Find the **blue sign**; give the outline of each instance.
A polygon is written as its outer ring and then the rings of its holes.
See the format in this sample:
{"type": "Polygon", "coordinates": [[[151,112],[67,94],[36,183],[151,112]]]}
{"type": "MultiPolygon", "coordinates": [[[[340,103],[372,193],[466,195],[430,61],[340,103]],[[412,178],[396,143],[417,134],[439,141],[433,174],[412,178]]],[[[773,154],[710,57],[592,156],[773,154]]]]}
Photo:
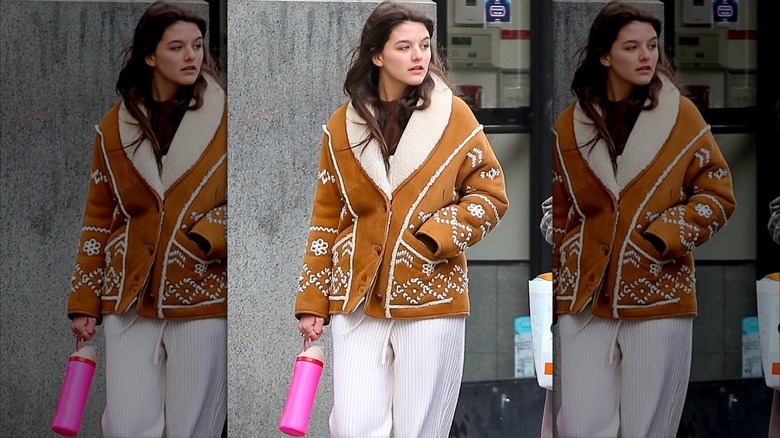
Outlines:
{"type": "Polygon", "coordinates": [[[510,6],[511,0],[485,0],[486,12],[486,22],[510,22],[511,17],[510,12],[510,6]]]}
{"type": "Polygon", "coordinates": [[[721,22],[734,23],[738,22],[738,0],[713,0],[713,21],[716,23],[721,22]]]}

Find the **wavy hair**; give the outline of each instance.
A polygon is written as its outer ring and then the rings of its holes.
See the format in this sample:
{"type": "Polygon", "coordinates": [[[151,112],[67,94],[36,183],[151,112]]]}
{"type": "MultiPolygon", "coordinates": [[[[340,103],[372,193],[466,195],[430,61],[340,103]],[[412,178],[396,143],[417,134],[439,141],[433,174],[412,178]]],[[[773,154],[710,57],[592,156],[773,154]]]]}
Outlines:
{"type": "MultiPolygon", "coordinates": [[[[136,25],[131,46],[123,50],[124,61],[116,84],[116,92],[124,101],[125,105],[130,113],[140,125],[140,136],[129,145],[137,147],[145,140],[150,140],[158,165],[158,171],[161,166],[162,148],[157,139],[151,122],[153,115],[148,113],[150,107],[148,103],[152,101],[152,86],[153,68],[146,64],[145,60],[147,56],[154,53],[166,29],[173,24],[181,22],[192,23],[198,27],[201,33],[205,37],[208,23],[194,11],[162,1],[156,1],[148,7],[136,25]]],[[[208,50],[204,44],[204,57],[199,76],[192,85],[179,87],[172,103],[174,107],[186,110],[196,110],[202,106],[207,83],[206,75],[212,77],[217,83],[221,82],[208,50]]]]}
{"type": "MultiPolygon", "coordinates": [[[[608,68],[601,64],[601,57],[609,53],[621,29],[626,25],[637,22],[650,24],[660,37],[662,29],[661,21],[648,11],[619,1],[614,1],[605,5],[594,20],[589,32],[587,45],[579,50],[579,61],[571,86],[571,91],[579,100],[580,105],[586,114],[594,123],[596,129],[595,136],[583,146],[593,146],[601,139],[607,143],[610,155],[615,167],[617,154],[616,147],[607,127],[604,114],[607,97],[607,86],[608,68]]],[[[680,88],[673,69],[663,50],[659,46],[659,58],[653,78],[647,85],[634,87],[627,102],[630,107],[642,110],[649,110],[658,106],[658,98],[663,82],[661,76],[665,77],[675,86],[680,88]]]]}
{"type": "MultiPolygon", "coordinates": [[[[351,98],[353,107],[368,125],[368,133],[366,138],[361,140],[356,146],[364,145],[377,138],[385,163],[385,167],[389,169],[389,148],[382,133],[387,121],[382,108],[378,90],[379,68],[373,63],[372,56],[383,50],[395,26],[409,22],[423,24],[432,38],[434,34],[434,21],[419,10],[390,1],[383,1],[371,13],[364,24],[358,46],[351,51],[351,60],[343,88],[344,94],[351,98]]],[[[400,99],[399,122],[406,123],[414,110],[423,110],[429,107],[432,93],[436,85],[435,75],[442,82],[452,89],[443,58],[439,56],[432,43],[431,48],[431,59],[426,77],[419,86],[407,87],[405,95],[400,99]]]]}

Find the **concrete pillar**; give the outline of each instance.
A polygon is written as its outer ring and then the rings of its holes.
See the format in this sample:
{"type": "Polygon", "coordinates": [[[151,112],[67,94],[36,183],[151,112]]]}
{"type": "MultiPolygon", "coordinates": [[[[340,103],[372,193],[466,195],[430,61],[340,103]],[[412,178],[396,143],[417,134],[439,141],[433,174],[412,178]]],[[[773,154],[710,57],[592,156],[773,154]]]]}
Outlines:
{"type": "MultiPolygon", "coordinates": [[[[301,267],[317,173],[323,125],[335,109],[346,100],[342,88],[349,61],[349,51],[357,45],[364,20],[378,3],[374,1],[304,1],[230,0],[228,4],[229,180],[229,342],[229,404],[228,431],[230,436],[281,436],[277,429],[296,355],[301,351],[302,339],[297,330],[293,312],[296,289],[301,267]]],[[[309,436],[329,436],[327,422],[332,403],[331,358],[329,353],[309,428],[309,436]]],[[[429,0],[410,3],[435,17],[435,4],[429,0]]],[[[330,347],[328,329],[322,345],[330,347]]]]}
{"type": "MultiPolygon", "coordinates": [[[[121,50],[131,42],[133,29],[150,1],[63,1],[3,0],[0,4],[0,173],[2,177],[0,191],[0,357],[0,436],[52,436],[50,428],[69,354],[74,351],[74,339],[65,313],[90,171],[91,155],[96,125],[106,110],[118,100],[114,87],[121,63],[121,50]]],[[[82,423],[81,436],[101,436],[100,420],[105,402],[104,367],[98,366],[82,423]]],[[[208,17],[208,7],[204,0],[179,1],[208,17]]],[[[100,334],[94,342],[103,353],[103,340],[100,334]]]]}

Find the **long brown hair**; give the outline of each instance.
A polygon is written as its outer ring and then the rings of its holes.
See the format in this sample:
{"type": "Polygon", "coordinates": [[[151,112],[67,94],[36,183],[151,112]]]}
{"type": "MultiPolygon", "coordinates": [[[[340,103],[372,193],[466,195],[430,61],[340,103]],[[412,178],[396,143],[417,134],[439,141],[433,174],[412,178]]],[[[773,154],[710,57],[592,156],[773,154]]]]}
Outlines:
{"type": "MultiPolygon", "coordinates": [[[[150,140],[159,168],[161,168],[162,147],[156,137],[151,121],[153,115],[148,113],[152,99],[152,83],[153,69],[144,62],[147,55],[154,53],[165,31],[169,26],[179,22],[193,23],[198,27],[202,35],[206,36],[207,22],[192,10],[158,0],[150,5],[140,19],[135,28],[132,44],[123,51],[124,61],[116,85],[116,92],[122,97],[129,112],[139,123],[141,130],[139,137],[128,146],[138,146],[145,140],[150,140]]],[[[200,74],[192,86],[179,86],[172,103],[174,107],[186,110],[196,110],[203,105],[203,96],[207,87],[206,75],[211,76],[216,82],[220,82],[218,74],[204,45],[204,56],[200,74]]]]}
{"type": "MultiPolygon", "coordinates": [[[[384,1],[375,8],[367,19],[362,30],[359,45],[351,51],[351,61],[343,87],[344,93],[351,98],[353,106],[358,113],[368,124],[368,136],[359,142],[357,146],[364,145],[375,139],[379,141],[386,168],[389,168],[389,148],[382,134],[386,121],[378,92],[379,68],[372,61],[373,55],[382,51],[394,28],[405,22],[421,23],[425,26],[430,36],[434,37],[434,21],[419,10],[390,1],[384,1]]],[[[452,88],[451,82],[447,76],[445,65],[432,44],[431,49],[431,58],[428,73],[420,85],[407,88],[405,95],[400,98],[399,120],[404,124],[415,110],[422,110],[428,108],[431,102],[431,95],[436,85],[433,76],[437,76],[443,83],[452,88]]]]}
{"type": "MultiPolygon", "coordinates": [[[[600,63],[602,55],[609,53],[621,29],[630,23],[639,22],[650,24],[658,36],[662,35],[662,22],[648,11],[622,2],[614,1],[605,5],[594,20],[590,29],[586,47],[579,50],[579,62],[571,86],[571,91],[579,100],[580,105],[585,113],[594,123],[596,130],[595,136],[587,142],[584,146],[595,145],[601,139],[607,143],[614,169],[617,155],[616,146],[609,132],[604,116],[606,109],[608,68],[600,63]]],[[[641,110],[651,110],[657,106],[662,83],[661,75],[665,77],[675,86],[679,86],[672,67],[663,50],[659,47],[659,57],[654,76],[647,85],[634,87],[632,93],[627,102],[630,107],[641,110]]]]}

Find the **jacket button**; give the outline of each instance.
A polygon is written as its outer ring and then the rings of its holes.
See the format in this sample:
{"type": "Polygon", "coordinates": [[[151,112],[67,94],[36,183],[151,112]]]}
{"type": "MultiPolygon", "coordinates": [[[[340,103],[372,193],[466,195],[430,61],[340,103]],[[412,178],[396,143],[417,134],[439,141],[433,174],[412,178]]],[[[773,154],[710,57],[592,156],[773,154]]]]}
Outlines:
{"type": "Polygon", "coordinates": [[[602,245],[601,247],[601,251],[603,255],[607,255],[609,252],[609,246],[605,245],[602,245]]]}
{"type": "Polygon", "coordinates": [[[377,255],[381,255],[382,251],[382,246],[380,245],[374,245],[373,248],[375,254],[377,255]]]}
{"type": "Polygon", "coordinates": [[[146,250],[147,254],[152,255],[154,252],[154,247],[151,245],[146,245],[146,250]]]}
{"type": "Polygon", "coordinates": [[[379,301],[383,300],[382,299],[382,295],[378,293],[374,295],[376,300],[379,301]]]}

